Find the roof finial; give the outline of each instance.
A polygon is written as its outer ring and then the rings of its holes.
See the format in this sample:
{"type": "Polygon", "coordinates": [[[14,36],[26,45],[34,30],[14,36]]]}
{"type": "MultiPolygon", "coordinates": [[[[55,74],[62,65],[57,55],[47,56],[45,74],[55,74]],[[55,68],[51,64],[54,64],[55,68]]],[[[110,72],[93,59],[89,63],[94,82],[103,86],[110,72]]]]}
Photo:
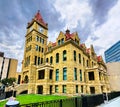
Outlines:
{"type": "Polygon", "coordinates": [[[41,10],[38,10],[38,14],[40,11],[41,10]]]}
{"type": "Polygon", "coordinates": [[[70,32],[70,31],[67,26],[66,34],[69,34],[70,32]]]}

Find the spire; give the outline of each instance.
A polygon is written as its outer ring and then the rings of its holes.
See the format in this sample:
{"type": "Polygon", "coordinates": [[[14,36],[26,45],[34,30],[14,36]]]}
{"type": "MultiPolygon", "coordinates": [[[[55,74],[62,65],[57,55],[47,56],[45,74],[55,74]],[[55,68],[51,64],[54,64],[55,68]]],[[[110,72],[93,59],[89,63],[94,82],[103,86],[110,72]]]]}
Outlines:
{"type": "Polygon", "coordinates": [[[36,20],[41,23],[45,25],[46,25],[46,24],[43,19],[40,13],[40,11],[39,9],[35,16],[35,20],[36,20]]]}

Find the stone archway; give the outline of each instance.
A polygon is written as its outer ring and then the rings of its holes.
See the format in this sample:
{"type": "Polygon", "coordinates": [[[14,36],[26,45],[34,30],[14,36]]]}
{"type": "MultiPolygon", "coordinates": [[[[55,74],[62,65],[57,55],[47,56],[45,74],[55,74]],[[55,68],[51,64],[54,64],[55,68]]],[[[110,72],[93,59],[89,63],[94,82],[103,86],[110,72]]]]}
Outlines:
{"type": "Polygon", "coordinates": [[[26,75],[24,79],[24,83],[28,83],[29,81],[28,75],[26,75]]]}

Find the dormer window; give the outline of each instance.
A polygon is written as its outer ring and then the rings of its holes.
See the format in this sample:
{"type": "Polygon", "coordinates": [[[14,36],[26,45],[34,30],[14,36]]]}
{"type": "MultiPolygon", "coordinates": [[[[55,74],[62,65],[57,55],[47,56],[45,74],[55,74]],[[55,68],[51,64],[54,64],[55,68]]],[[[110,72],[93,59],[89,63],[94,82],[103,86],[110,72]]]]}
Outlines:
{"type": "Polygon", "coordinates": [[[51,49],[51,45],[49,48],[48,46],[48,51],[52,50],[51,49]]]}
{"type": "Polygon", "coordinates": [[[75,41],[78,45],[79,43],[79,42],[76,38],[75,41]]]}
{"type": "Polygon", "coordinates": [[[65,43],[64,42],[64,38],[61,39],[61,44],[65,43]]]}
{"type": "Polygon", "coordinates": [[[60,45],[60,40],[58,40],[58,45],[60,45]]]}

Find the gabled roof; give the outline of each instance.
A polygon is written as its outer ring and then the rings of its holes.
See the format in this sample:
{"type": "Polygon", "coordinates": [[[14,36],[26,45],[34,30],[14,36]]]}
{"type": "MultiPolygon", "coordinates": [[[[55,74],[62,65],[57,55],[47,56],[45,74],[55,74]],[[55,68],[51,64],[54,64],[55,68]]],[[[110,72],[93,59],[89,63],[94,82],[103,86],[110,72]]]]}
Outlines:
{"type": "Polygon", "coordinates": [[[53,48],[55,45],[56,47],[56,42],[54,43],[52,43],[53,48]]]}

